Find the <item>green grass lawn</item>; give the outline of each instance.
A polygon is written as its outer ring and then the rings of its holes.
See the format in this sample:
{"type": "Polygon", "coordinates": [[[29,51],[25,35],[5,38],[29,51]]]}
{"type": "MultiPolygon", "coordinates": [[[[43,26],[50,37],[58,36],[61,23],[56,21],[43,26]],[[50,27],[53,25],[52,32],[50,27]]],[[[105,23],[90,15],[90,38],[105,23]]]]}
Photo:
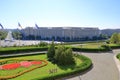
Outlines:
{"type": "MultiPolygon", "coordinates": [[[[88,43],[78,44],[72,44],[71,46],[75,47],[84,48],[94,49],[95,48],[100,48],[101,46],[101,45],[105,44],[102,42],[96,42],[92,43],[88,43]]],[[[70,45],[69,44],[69,46],[70,46],[70,45]]]]}
{"type": "MultiPolygon", "coordinates": [[[[25,74],[12,79],[8,79],[11,80],[30,80],[35,78],[39,78],[49,76],[51,76],[64,73],[69,72],[75,69],[74,68],[74,67],[79,65],[83,62],[79,59],[77,58],[75,58],[76,62],[76,65],[66,66],[58,66],[55,64],[50,63],[52,62],[48,62],[48,65],[41,68],[36,69],[30,72],[26,73],[25,74]],[[57,72],[53,74],[50,74],[49,71],[51,69],[56,69],[57,67],[57,72]]],[[[20,57],[15,57],[18,59],[34,59],[47,60],[47,56],[43,54],[41,55],[28,56],[20,57]]],[[[3,71],[3,73],[1,69],[0,71],[0,75],[2,75],[11,74],[9,73],[14,74],[17,70],[18,69],[12,71],[11,69],[11,71],[7,70],[9,71],[3,71]]],[[[7,58],[6,59],[2,59],[0,60],[14,59],[12,58],[7,58]]],[[[21,69],[22,71],[22,68],[18,68],[19,71],[21,69]]]]}
{"type": "Polygon", "coordinates": [[[33,48],[37,48],[34,46],[23,46],[21,47],[0,47],[0,51],[9,50],[22,49],[26,49],[33,48]]]}

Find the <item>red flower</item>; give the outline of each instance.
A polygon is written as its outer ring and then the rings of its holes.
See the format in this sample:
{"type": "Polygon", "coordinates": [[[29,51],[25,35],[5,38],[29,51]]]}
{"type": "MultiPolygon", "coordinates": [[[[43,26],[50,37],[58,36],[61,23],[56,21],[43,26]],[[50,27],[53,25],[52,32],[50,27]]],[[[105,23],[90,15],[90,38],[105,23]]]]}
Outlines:
{"type": "Polygon", "coordinates": [[[25,67],[30,67],[32,65],[37,65],[42,64],[42,61],[29,61],[31,62],[27,61],[21,61],[20,63],[16,63],[6,64],[0,66],[0,70],[9,70],[18,68],[22,66],[25,67]]]}
{"type": "Polygon", "coordinates": [[[0,71],[2,68],[2,66],[0,66],[0,71]]]}
{"type": "Polygon", "coordinates": [[[31,62],[26,61],[22,61],[21,63],[20,61],[21,66],[26,67],[28,67],[32,65],[31,62]]]}
{"type": "Polygon", "coordinates": [[[2,66],[3,71],[4,70],[8,70],[15,69],[21,66],[20,65],[19,63],[12,63],[10,64],[6,64],[2,66]]]}
{"type": "Polygon", "coordinates": [[[42,61],[31,61],[31,64],[34,65],[42,64],[42,61]]]}

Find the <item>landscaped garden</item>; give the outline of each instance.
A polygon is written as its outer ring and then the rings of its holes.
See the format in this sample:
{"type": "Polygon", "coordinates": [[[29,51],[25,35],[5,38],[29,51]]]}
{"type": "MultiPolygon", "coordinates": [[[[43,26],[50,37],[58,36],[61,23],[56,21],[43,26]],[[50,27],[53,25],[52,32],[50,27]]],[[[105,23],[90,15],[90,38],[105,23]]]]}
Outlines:
{"type": "MultiPolygon", "coordinates": [[[[23,52],[46,51],[48,50],[47,54],[45,53],[41,54],[24,56],[12,57],[4,58],[6,57],[0,57],[0,80],[2,79],[19,80],[52,80],[66,76],[76,74],[74,73],[79,73],[84,71],[91,67],[92,63],[92,61],[88,58],[82,55],[76,54],[78,53],[74,54],[73,53],[72,51],[78,51],[93,52],[106,51],[110,51],[111,49],[118,48],[120,47],[119,41],[114,40],[108,43],[106,41],[102,42],[92,42],[76,44],[62,44],[62,46],[56,45],[56,46],[52,43],[51,45],[47,45],[39,46],[21,47],[14,47],[0,48],[0,54],[14,54],[23,52]]],[[[117,58],[120,59],[120,54],[119,55],[118,53],[117,58]]],[[[113,39],[115,39],[114,37],[113,39]]]]}
{"type": "Polygon", "coordinates": [[[40,54],[42,55],[27,56],[21,57],[9,58],[1,59],[0,61],[1,65],[0,70],[0,79],[5,78],[3,79],[7,78],[11,78],[13,80],[29,80],[33,79],[38,80],[36,79],[45,80],[43,79],[48,80],[55,78],[63,77],[63,76],[72,74],[83,71],[90,67],[91,63],[91,60],[90,59],[85,57],[86,56],[78,55],[75,57],[74,56],[75,60],[75,64],[70,65],[66,66],[68,65],[63,66],[65,65],[60,65],[54,64],[49,61],[47,61],[47,55],[45,54],[40,54]],[[45,63],[47,62],[48,64],[45,63]],[[23,73],[22,75],[20,74],[23,73]],[[15,77],[17,78],[14,78],[15,77]]]}
{"type": "Polygon", "coordinates": [[[4,58],[4,60],[1,56],[0,65],[0,79],[4,79],[21,80],[32,80],[30,79],[39,80],[52,80],[66,76],[71,75],[77,73],[79,73],[84,71],[91,67],[92,63],[92,61],[88,58],[82,55],[77,54],[73,54],[72,49],[64,46],[58,46],[58,47],[56,50],[55,47],[54,42],[52,42],[48,49],[48,53],[46,54],[32,55],[26,56],[14,57],[8,58],[4,58]]]}

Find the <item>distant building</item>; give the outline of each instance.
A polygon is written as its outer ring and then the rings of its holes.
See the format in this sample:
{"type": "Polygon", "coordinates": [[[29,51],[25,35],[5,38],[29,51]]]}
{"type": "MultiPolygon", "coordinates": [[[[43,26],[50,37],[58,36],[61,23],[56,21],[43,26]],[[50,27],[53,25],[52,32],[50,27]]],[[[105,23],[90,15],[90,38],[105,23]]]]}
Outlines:
{"type": "Polygon", "coordinates": [[[31,27],[27,27],[21,31],[25,32],[24,33],[24,36],[27,36],[25,37],[29,36],[33,36],[37,38],[39,37],[40,39],[53,40],[51,39],[58,40],[66,40],[67,41],[80,40],[84,38],[89,38],[90,39],[94,37],[95,36],[99,36],[99,32],[100,32],[98,28],[91,28],[77,27],[39,27],[39,29],[38,29],[31,27]]]}

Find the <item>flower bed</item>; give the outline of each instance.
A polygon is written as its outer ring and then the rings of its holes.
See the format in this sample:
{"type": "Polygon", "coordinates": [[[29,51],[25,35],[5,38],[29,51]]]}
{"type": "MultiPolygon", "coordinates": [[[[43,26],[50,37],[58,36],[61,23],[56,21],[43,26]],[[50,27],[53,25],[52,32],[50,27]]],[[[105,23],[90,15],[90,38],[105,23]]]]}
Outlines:
{"type": "Polygon", "coordinates": [[[18,63],[13,63],[1,65],[0,68],[2,70],[10,70],[15,69],[21,67],[26,67],[26,68],[31,66],[34,65],[38,65],[42,64],[42,61],[22,61],[18,63]]]}
{"type": "Polygon", "coordinates": [[[4,80],[11,79],[24,74],[25,73],[29,72],[38,68],[40,68],[45,66],[49,63],[47,61],[43,60],[38,60],[24,59],[10,59],[6,60],[1,60],[0,63],[2,63],[0,66],[0,72],[1,70],[0,76],[0,80],[4,80]],[[17,68],[21,68],[22,69],[17,69],[17,68]],[[7,74],[5,75],[4,73],[4,72],[7,74]],[[8,73],[6,73],[6,72],[8,71],[8,73]],[[12,74],[10,73],[13,72],[12,74]]]}
{"type": "Polygon", "coordinates": [[[20,66],[26,67],[26,68],[31,66],[32,65],[31,62],[27,61],[23,61],[19,63],[22,65],[20,66]]]}
{"type": "Polygon", "coordinates": [[[42,64],[42,62],[38,61],[31,61],[31,64],[34,65],[42,64]]]}
{"type": "Polygon", "coordinates": [[[1,66],[1,69],[4,70],[9,70],[19,68],[21,65],[18,63],[12,63],[10,64],[6,64],[1,66]]]}

